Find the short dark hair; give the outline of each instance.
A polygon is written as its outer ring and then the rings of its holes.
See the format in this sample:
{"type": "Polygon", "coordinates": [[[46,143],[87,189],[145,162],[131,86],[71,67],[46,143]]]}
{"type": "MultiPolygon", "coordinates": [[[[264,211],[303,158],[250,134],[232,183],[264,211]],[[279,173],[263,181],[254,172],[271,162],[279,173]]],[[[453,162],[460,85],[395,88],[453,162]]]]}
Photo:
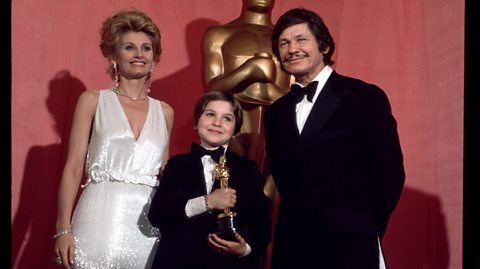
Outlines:
{"type": "Polygon", "coordinates": [[[210,91],[202,96],[196,103],[194,107],[194,114],[193,112],[194,120],[194,126],[197,126],[200,118],[205,109],[209,102],[214,101],[225,101],[229,102],[232,106],[233,113],[235,117],[235,124],[234,135],[236,135],[240,130],[243,123],[243,115],[242,108],[238,100],[234,96],[233,94],[227,91],[210,91]]]}
{"type": "Polygon", "coordinates": [[[279,38],[282,32],[287,28],[293,25],[304,23],[307,23],[308,28],[315,37],[317,41],[319,51],[321,52],[328,48],[329,48],[328,52],[325,54],[323,59],[325,64],[332,65],[334,62],[331,58],[334,52],[335,48],[334,40],[329,31],[327,26],[319,15],[311,11],[304,8],[295,8],[289,10],[279,17],[279,18],[273,29],[272,38],[272,50],[279,61],[281,61],[279,53],[279,38]]]}

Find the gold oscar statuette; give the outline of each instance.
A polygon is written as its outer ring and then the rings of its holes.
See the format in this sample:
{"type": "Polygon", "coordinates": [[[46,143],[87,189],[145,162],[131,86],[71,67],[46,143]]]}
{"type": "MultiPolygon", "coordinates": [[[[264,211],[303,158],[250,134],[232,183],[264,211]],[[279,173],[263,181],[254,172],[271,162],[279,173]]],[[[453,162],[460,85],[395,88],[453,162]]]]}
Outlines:
{"type": "MultiPolygon", "coordinates": [[[[231,241],[235,241],[235,233],[238,232],[238,224],[237,213],[232,211],[231,208],[226,208],[222,213],[218,215],[217,224],[217,229],[216,233],[220,238],[231,241]]],[[[215,169],[215,176],[220,182],[220,189],[228,188],[229,175],[229,169],[226,165],[226,157],[224,153],[220,158],[219,163],[215,169]]]]}

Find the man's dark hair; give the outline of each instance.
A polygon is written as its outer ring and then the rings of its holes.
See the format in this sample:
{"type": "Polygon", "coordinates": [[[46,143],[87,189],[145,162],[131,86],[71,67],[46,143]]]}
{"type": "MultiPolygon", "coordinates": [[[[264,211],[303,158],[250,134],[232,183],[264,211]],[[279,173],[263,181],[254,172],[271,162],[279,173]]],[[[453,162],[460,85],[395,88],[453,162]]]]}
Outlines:
{"type": "Polygon", "coordinates": [[[272,51],[280,62],[282,61],[279,54],[279,38],[282,32],[287,28],[293,25],[307,23],[308,28],[315,37],[317,41],[319,51],[322,52],[329,48],[327,53],[324,56],[324,63],[332,66],[334,62],[331,58],[335,49],[335,45],[332,37],[326,25],[320,16],[314,12],[308,10],[304,8],[296,8],[287,11],[279,18],[273,29],[272,40],[272,51]]]}

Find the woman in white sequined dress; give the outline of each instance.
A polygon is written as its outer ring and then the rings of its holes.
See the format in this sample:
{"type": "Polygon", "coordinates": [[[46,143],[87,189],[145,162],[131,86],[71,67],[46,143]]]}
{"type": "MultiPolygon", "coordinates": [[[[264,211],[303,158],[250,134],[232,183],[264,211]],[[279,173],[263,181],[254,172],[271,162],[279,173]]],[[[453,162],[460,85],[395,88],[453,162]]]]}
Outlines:
{"type": "Polygon", "coordinates": [[[66,268],[150,268],[152,259],[161,236],[158,230],[151,225],[146,216],[158,182],[157,178],[168,157],[168,147],[170,134],[173,124],[173,110],[167,103],[152,98],[148,96],[152,72],[155,64],[159,62],[161,51],[159,30],[148,15],[138,10],[128,9],[112,15],[105,20],[100,30],[101,36],[100,46],[103,56],[109,60],[109,71],[115,84],[112,89],[86,91],[80,95],[75,111],[69,144],[69,151],[59,189],[55,252],[57,256],[54,261],[66,268]],[[84,165],[88,181],[80,186],[84,165]],[[82,191],[72,216],[76,196],[81,186],[82,191]]]}

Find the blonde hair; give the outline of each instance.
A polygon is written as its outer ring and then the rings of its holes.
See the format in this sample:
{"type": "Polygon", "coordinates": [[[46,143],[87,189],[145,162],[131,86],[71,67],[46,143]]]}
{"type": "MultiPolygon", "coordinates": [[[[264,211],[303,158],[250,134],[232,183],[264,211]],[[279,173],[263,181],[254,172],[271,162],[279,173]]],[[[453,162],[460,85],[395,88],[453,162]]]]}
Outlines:
{"type": "Polygon", "coordinates": [[[161,35],[158,28],[149,15],[144,12],[134,9],[125,9],[113,14],[104,21],[100,30],[101,40],[99,46],[104,57],[111,60],[115,56],[121,37],[126,33],[130,31],[137,32],[143,32],[150,38],[153,48],[154,59],[155,64],[159,62],[162,50],[161,45],[161,35]]]}

